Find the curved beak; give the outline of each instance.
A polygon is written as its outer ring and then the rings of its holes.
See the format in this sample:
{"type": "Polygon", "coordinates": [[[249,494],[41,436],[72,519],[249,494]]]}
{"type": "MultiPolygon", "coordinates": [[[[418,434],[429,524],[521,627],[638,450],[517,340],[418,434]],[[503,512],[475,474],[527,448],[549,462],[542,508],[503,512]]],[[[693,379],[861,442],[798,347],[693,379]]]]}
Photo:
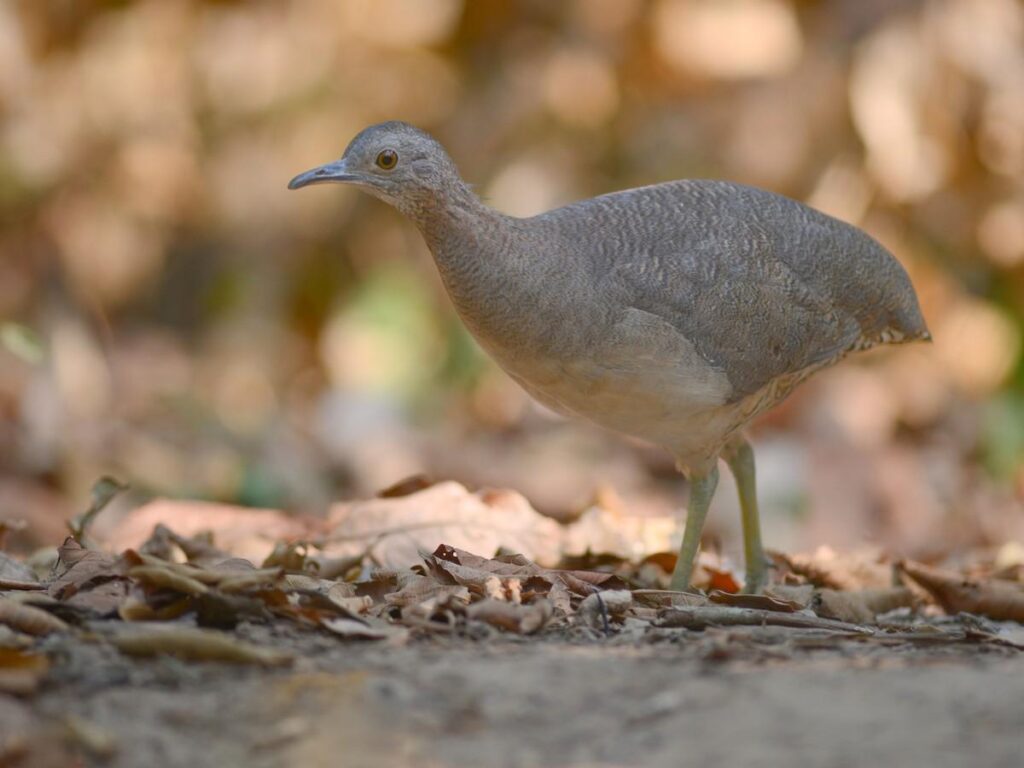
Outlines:
{"type": "Polygon", "coordinates": [[[358,180],[359,176],[348,171],[345,158],[325,164],[295,176],[288,184],[288,189],[295,189],[319,183],[344,183],[358,180]]]}

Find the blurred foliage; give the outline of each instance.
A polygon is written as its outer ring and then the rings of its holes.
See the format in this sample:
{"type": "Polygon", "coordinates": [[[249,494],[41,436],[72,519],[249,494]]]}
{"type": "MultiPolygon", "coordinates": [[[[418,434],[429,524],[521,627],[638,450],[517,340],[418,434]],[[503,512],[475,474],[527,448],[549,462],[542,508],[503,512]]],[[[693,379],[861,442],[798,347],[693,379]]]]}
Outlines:
{"type": "Polygon", "coordinates": [[[292,174],[340,155],[350,136],[370,122],[399,117],[435,132],[489,203],[520,216],[609,190],[687,176],[721,177],[772,188],[857,224],[885,243],[909,269],[936,343],[846,364],[804,388],[803,405],[768,416],[763,431],[836,441],[883,461],[908,439],[929,445],[949,460],[922,459],[906,480],[914,488],[948,464],[960,479],[925,503],[948,509],[985,479],[972,470],[983,465],[999,486],[1024,497],[1024,10],[1017,0],[614,0],[466,2],[455,0],[300,0],[265,2],[25,0],[0,5],[0,479],[10,487],[80,494],[104,471],[160,493],[315,507],[340,494],[366,493],[408,471],[440,469],[486,480],[490,468],[474,469],[475,440],[492,436],[523,446],[550,421],[482,357],[454,317],[417,232],[393,212],[349,189],[284,190],[292,174]],[[461,465],[437,451],[467,453],[461,465]]]}

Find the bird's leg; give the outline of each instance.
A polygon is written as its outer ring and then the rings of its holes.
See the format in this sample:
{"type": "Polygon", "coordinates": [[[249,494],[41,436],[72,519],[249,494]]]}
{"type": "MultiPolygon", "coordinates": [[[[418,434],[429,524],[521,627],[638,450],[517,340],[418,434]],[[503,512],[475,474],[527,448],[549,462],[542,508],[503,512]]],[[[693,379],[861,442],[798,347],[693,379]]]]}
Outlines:
{"type": "Polygon", "coordinates": [[[756,488],[755,465],[753,449],[744,437],[737,437],[723,450],[722,457],[729,466],[736,482],[741,510],[746,572],[745,592],[757,594],[765,584],[767,562],[762,546],[756,488]]]}
{"type": "Polygon", "coordinates": [[[683,540],[672,576],[670,587],[674,590],[684,590],[688,588],[706,516],[718,482],[718,469],[716,465],[704,475],[690,477],[691,486],[683,540]]]}

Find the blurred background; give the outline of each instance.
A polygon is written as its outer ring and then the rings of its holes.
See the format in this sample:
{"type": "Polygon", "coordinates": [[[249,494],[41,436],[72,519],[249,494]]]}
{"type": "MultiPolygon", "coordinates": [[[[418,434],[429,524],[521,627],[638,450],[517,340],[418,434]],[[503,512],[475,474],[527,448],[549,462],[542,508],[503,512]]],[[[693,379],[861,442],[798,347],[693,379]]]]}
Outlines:
{"type": "MultiPolygon", "coordinates": [[[[413,473],[520,490],[540,511],[567,520],[593,504],[637,515],[676,515],[685,504],[685,484],[659,452],[585,426],[568,424],[534,404],[480,352],[456,319],[417,231],[394,211],[355,191],[333,186],[287,193],[291,175],[337,157],[363,126],[383,119],[406,119],[436,134],[490,205],[522,216],[616,189],[683,177],[728,178],[785,193],[862,227],[891,249],[911,273],[936,342],[859,355],[814,378],[755,426],[767,542],[775,548],[875,546],[918,557],[1024,537],[1024,9],[1017,0],[614,0],[471,2],[460,0],[300,0],[269,2],[11,0],[0,4],[0,518],[25,518],[22,546],[59,541],[65,517],[84,506],[92,481],[109,472],[146,494],[217,500],[320,514],[335,499],[366,496],[413,473]]],[[[708,531],[728,551],[736,551],[738,523],[731,483],[723,482],[708,531]]]]}

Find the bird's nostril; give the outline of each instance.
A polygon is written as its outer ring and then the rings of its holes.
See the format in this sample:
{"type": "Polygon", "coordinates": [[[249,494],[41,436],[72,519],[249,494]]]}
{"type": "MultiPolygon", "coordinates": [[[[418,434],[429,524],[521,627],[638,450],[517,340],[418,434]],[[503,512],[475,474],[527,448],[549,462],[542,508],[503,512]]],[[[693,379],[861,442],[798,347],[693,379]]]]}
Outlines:
{"type": "Polygon", "coordinates": [[[315,175],[318,176],[322,176],[327,175],[328,171],[325,169],[321,168],[321,169],[316,170],[315,175]]]}

